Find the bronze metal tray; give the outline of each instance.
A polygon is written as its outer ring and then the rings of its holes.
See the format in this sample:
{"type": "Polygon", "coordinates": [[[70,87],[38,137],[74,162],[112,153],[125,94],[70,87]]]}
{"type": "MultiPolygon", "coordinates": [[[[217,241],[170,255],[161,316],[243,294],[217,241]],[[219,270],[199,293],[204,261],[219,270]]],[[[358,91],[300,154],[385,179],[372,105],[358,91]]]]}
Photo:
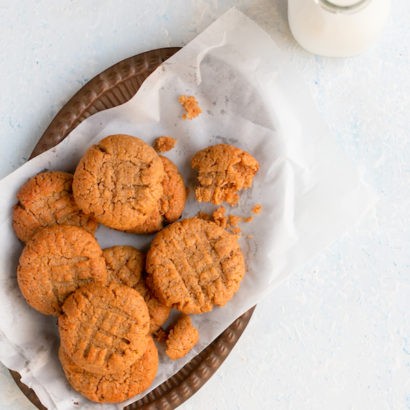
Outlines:
{"type": "MultiPolygon", "coordinates": [[[[89,116],[99,111],[117,106],[126,102],[135,94],[145,79],[163,62],[177,52],[180,48],[163,48],[149,51],[124,60],[114,65],[95,77],[79,90],[58,113],[38,142],[33,151],[30,158],[34,157],[58,144],[80,123],[89,116]]],[[[173,376],[153,390],[143,398],[124,408],[128,410],[140,409],[149,410],[167,410],[174,409],[189,398],[204,385],[224,361],[240,337],[253,313],[254,307],[235,320],[212,344],[211,344],[173,376]]],[[[17,372],[11,371],[12,376],[21,390],[38,409],[46,409],[41,403],[33,390],[22,383],[17,372]]]]}

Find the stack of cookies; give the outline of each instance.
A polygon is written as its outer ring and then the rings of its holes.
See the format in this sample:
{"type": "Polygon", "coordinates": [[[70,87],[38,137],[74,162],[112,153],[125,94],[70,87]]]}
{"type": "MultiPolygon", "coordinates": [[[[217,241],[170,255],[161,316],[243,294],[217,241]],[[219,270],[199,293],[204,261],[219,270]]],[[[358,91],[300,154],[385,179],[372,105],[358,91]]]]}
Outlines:
{"type": "MultiPolygon", "coordinates": [[[[176,360],[187,354],[198,343],[199,335],[188,315],[207,312],[228,302],[238,290],[245,271],[245,261],[238,243],[238,238],[213,222],[196,217],[178,221],[185,207],[186,189],[183,179],[176,166],[139,138],[125,135],[111,135],[89,148],[80,161],[73,175],[58,171],[47,171],[34,176],[19,191],[13,213],[13,226],[17,237],[26,244],[19,261],[17,276],[19,286],[28,304],[43,314],[57,316],[61,342],[59,356],[65,375],[72,387],[91,400],[98,402],[121,402],[147,389],[154,380],[158,366],[158,353],[153,338],[165,340],[167,357],[176,360]],[[157,233],[146,255],[133,247],[120,245],[102,250],[94,236],[98,224],[133,234],[157,233]],[[162,327],[168,319],[172,307],[181,312],[175,324],[165,334],[162,327]]],[[[199,171],[198,200],[237,201],[234,191],[249,187],[258,168],[256,160],[237,148],[221,144],[194,156],[193,165],[199,171]]],[[[161,147],[175,145],[169,141],[161,140],[161,147]]]]}

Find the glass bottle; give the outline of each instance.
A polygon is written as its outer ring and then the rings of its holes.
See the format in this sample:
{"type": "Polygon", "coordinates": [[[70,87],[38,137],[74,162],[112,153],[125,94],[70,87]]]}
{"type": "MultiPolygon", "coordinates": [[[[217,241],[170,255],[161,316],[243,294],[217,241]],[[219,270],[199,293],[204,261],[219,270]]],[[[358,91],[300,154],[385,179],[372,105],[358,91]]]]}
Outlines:
{"type": "Polygon", "coordinates": [[[384,27],[390,11],[391,0],[288,0],[288,18],[291,31],[297,42],[309,52],[320,55],[334,57],[346,57],[359,54],[375,42],[384,27]]]}

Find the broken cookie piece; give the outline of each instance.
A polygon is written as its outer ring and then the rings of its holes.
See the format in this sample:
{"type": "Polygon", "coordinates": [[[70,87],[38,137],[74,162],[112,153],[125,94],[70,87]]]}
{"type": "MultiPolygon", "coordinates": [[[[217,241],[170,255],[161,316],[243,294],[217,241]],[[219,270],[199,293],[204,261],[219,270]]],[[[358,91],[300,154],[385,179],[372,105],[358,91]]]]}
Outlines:
{"type": "Polygon", "coordinates": [[[198,171],[198,185],[195,190],[196,199],[200,202],[211,202],[215,204],[220,204],[226,202],[231,205],[236,205],[239,200],[239,191],[252,187],[253,179],[259,168],[258,161],[250,154],[234,146],[226,144],[218,144],[206,148],[196,153],[192,159],[191,164],[192,168],[198,171]]]}
{"type": "Polygon", "coordinates": [[[160,153],[169,151],[175,147],[176,143],[176,139],[169,136],[161,136],[157,138],[156,138],[153,144],[153,147],[155,151],[160,153]]]}
{"type": "Polygon", "coordinates": [[[180,104],[181,104],[185,111],[181,118],[185,120],[188,119],[190,120],[198,116],[202,113],[202,111],[198,104],[198,102],[194,96],[191,96],[181,95],[178,100],[180,104]]]}
{"type": "Polygon", "coordinates": [[[227,227],[228,221],[228,217],[225,215],[226,211],[225,207],[222,206],[218,208],[213,212],[212,217],[213,221],[219,226],[220,226],[225,229],[227,227]]]}
{"type": "Polygon", "coordinates": [[[170,359],[175,360],[179,359],[185,356],[197,343],[199,339],[199,332],[193,325],[190,317],[186,315],[182,315],[178,320],[174,327],[171,330],[166,341],[166,353],[170,359]]]}

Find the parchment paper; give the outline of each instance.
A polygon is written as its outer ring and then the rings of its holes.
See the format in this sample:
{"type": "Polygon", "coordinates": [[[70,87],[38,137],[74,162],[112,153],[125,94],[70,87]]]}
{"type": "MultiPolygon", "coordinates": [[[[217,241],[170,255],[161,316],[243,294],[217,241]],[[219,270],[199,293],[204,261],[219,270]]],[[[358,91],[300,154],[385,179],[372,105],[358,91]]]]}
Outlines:
{"type": "MultiPolygon", "coordinates": [[[[239,291],[226,306],[192,318],[200,333],[200,344],[185,358],[173,363],[161,354],[161,364],[153,388],[172,375],[220,334],[235,319],[271,292],[280,281],[323,249],[358,219],[374,202],[374,195],[361,182],[357,171],[338,148],[316,110],[307,89],[270,37],[254,23],[236,9],[231,9],[152,74],[131,101],[119,107],[96,114],[82,123],[57,147],[30,161],[0,182],[0,332],[0,360],[8,367],[21,372],[22,381],[33,388],[44,405],[49,409],[94,408],[114,409],[124,407],[92,404],[73,391],[66,382],[57,359],[58,338],[55,318],[45,317],[28,307],[18,289],[16,279],[16,268],[21,247],[11,228],[11,211],[18,189],[28,178],[45,169],[73,171],[80,157],[91,144],[110,134],[124,133],[141,137],[150,144],[156,136],[170,135],[178,139],[177,147],[166,155],[178,165],[188,185],[192,187],[193,173],[189,165],[193,153],[211,144],[223,142],[234,144],[250,152],[258,159],[260,166],[253,188],[242,195],[239,206],[232,211],[236,214],[249,215],[253,204],[262,203],[263,211],[250,223],[244,224],[241,245],[247,261],[247,273],[239,291]],[[196,95],[204,114],[191,121],[181,121],[182,109],[176,100],[180,94],[196,95]]],[[[144,248],[152,238],[117,232],[101,227],[96,235],[102,247],[125,243],[144,248]]],[[[195,215],[199,209],[211,208],[196,203],[191,194],[183,217],[195,215]]]]}

